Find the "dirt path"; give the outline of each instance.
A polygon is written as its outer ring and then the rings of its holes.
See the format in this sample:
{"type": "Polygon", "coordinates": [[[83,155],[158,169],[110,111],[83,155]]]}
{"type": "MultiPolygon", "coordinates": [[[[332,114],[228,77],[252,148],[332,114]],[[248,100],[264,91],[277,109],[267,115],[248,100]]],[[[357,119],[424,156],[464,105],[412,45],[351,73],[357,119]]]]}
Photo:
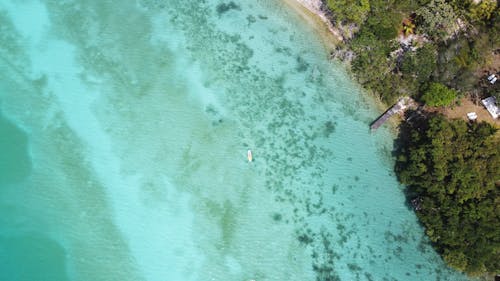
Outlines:
{"type": "Polygon", "coordinates": [[[466,114],[469,112],[476,112],[478,117],[477,119],[479,122],[484,121],[490,123],[494,125],[498,128],[500,128],[500,120],[497,119],[495,120],[484,107],[482,104],[475,104],[467,98],[462,98],[460,106],[455,106],[452,108],[448,108],[444,110],[444,114],[449,118],[456,118],[461,119],[468,120],[466,114]]]}

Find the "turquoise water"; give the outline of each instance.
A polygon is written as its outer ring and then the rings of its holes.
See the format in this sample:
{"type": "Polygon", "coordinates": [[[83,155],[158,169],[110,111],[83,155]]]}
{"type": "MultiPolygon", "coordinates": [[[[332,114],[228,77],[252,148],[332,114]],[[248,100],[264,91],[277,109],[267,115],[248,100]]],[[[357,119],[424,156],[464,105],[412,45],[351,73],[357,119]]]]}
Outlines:
{"type": "Polygon", "coordinates": [[[392,172],[392,136],[386,128],[370,135],[368,125],[377,114],[372,102],[337,63],[326,60],[328,52],[310,26],[282,2],[261,0],[236,2],[171,0],[103,1],[4,0],[0,2],[0,246],[0,280],[430,280],[467,280],[464,276],[448,269],[429,245],[392,172]],[[252,149],[255,161],[247,163],[246,150],[252,149]]]}

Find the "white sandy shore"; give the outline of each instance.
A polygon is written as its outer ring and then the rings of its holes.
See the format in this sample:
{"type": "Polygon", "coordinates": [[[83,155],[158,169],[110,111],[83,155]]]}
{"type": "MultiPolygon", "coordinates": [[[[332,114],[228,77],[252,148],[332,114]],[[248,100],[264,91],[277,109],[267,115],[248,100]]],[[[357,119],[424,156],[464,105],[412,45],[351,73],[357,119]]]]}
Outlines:
{"type": "Polygon", "coordinates": [[[343,41],[343,37],[337,28],[335,28],[326,15],[321,9],[322,4],[321,0],[284,0],[287,1],[293,1],[300,4],[302,6],[318,17],[327,26],[329,30],[336,39],[340,41],[343,41]]]}
{"type": "MultiPolygon", "coordinates": [[[[322,1],[320,0],[282,0],[286,3],[297,10],[301,14],[312,24],[317,26],[319,30],[320,29],[318,25],[321,25],[325,27],[325,32],[335,40],[327,40],[329,45],[333,47],[339,42],[344,42],[344,37],[340,34],[342,34],[338,28],[334,27],[326,15],[321,9],[322,1]],[[305,13],[309,13],[309,15],[305,15],[305,13]],[[313,17],[314,19],[310,18],[313,17]]],[[[372,93],[370,96],[373,97],[373,101],[378,110],[382,112],[386,110],[387,106],[379,97],[372,93]]],[[[396,130],[399,119],[392,119],[387,122],[393,125],[390,127],[396,130]]],[[[350,64],[345,64],[348,69],[350,64]]],[[[370,92],[370,91],[365,89],[365,92],[370,92]]]]}

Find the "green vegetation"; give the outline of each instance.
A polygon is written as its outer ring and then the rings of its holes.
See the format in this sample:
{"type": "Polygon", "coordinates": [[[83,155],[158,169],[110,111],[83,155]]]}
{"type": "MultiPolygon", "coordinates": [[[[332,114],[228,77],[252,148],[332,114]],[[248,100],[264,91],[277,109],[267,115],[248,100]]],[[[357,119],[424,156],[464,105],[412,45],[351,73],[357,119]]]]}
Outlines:
{"type": "Polygon", "coordinates": [[[449,36],[453,31],[458,30],[457,22],[458,16],[455,12],[452,6],[444,0],[432,0],[427,4],[416,10],[417,19],[420,23],[419,25],[422,32],[430,36],[435,39],[443,39],[449,36]]]}
{"type": "Polygon", "coordinates": [[[432,83],[427,91],[423,94],[421,99],[426,104],[430,106],[446,106],[451,105],[454,100],[456,99],[457,95],[455,90],[451,89],[440,83],[432,83]]]}
{"type": "Polygon", "coordinates": [[[339,0],[324,0],[325,6],[330,9],[333,23],[339,27],[346,38],[345,47],[354,53],[352,64],[352,70],[363,85],[377,94],[384,102],[393,103],[399,96],[408,95],[419,100],[426,91],[431,83],[441,83],[461,94],[466,94],[472,91],[479,92],[480,96],[495,95],[500,98],[500,84],[490,85],[484,82],[487,72],[495,66],[495,52],[500,43],[500,10],[495,0],[484,0],[477,4],[470,0],[359,0],[355,1],[339,0]]]}
{"type": "Polygon", "coordinates": [[[349,0],[327,0],[326,3],[329,9],[334,12],[336,24],[341,24],[347,22],[358,24],[363,23],[367,16],[370,9],[370,0],[359,0],[355,1],[349,0]]]}
{"type": "Polygon", "coordinates": [[[408,186],[409,197],[418,198],[419,204],[418,216],[435,247],[449,265],[470,274],[481,274],[487,272],[498,272],[500,268],[500,140],[493,127],[486,123],[474,123],[470,124],[460,120],[449,121],[439,115],[410,124],[406,124],[401,130],[402,146],[398,153],[396,168],[400,181],[408,186]]]}
{"type": "MultiPolygon", "coordinates": [[[[498,71],[498,47],[500,43],[500,9],[496,0],[483,0],[476,3],[470,0],[322,0],[331,12],[332,23],[338,27],[345,38],[343,48],[336,50],[341,54],[350,51],[353,55],[339,57],[351,59],[352,70],[362,85],[376,93],[385,103],[393,103],[401,96],[410,96],[430,106],[438,107],[451,105],[457,97],[469,95],[476,97],[494,95],[500,100],[500,82],[490,86],[485,77],[492,71],[498,71]]],[[[500,138],[493,127],[485,123],[475,124],[435,116],[428,118],[412,118],[412,124],[402,124],[396,169],[400,181],[407,186],[408,195],[418,206],[417,214],[435,247],[449,265],[470,274],[500,272],[500,138]]]]}

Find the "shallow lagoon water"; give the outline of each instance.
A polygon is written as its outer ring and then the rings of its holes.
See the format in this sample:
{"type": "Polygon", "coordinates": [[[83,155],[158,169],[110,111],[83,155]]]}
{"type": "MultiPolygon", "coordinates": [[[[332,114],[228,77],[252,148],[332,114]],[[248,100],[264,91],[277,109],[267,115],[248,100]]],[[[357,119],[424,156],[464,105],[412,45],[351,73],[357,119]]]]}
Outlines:
{"type": "Polygon", "coordinates": [[[428,243],[392,172],[392,134],[385,128],[371,135],[367,127],[377,114],[373,101],[350,79],[341,66],[327,59],[329,53],[311,27],[279,1],[90,1],[1,1],[0,6],[0,146],[0,223],[0,280],[413,280],[467,280],[463,276],[448,269],[428,243]],[[246,149],[252,149],[255,161],[247,163],[246,149]]]}

